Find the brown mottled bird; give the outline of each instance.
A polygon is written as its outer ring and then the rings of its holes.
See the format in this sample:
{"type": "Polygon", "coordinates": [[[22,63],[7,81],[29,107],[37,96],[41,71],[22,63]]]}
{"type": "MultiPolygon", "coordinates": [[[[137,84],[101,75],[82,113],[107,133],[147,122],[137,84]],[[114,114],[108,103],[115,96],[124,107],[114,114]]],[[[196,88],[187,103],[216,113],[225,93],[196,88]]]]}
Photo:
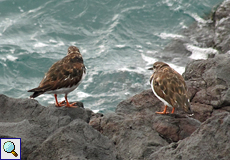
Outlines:
{"type": "Polygon", "coordinates": [[[67,56],[53,64],[43,78],[38,87],[30,90],[27,92],[34,92],[30,97],[30,98],[34,98],[42,94],[54,94],[55,100],[55,105],[58,107],[65,106],[64,101],[60,103],[58,102],[57,98],[57,94],[65,94],[66,106],[67,107],[78,107],[74,105],[77,103],[75,103],[69,104],[67,97],[68,93],[69,93],[76,89],[80,83],[86,73],[86,69],[84,65],[82,56],[78,48],[74,46],[69,46],[67,56]]]}
{"type": "Polygon", "coordinates": [[[150,82],[152,90],[156,97],[161,100],[164,104],[165,108],[163,112],[157,112],[155,113],[162,114],[167,114],[167,106],[172,107],[172,115],[174,112],[175,108],[177,108],[181,107],[185,112],[190,113],[191,113],[190,106],[190,102],[188,96],[187,88],[183,77],[177,72],[173,69],[167,64],[163,62],[156,62],[153,64],[153,68],[149,68],[149,70],[153,70],[153,74],[150,78],[150,82]]]}

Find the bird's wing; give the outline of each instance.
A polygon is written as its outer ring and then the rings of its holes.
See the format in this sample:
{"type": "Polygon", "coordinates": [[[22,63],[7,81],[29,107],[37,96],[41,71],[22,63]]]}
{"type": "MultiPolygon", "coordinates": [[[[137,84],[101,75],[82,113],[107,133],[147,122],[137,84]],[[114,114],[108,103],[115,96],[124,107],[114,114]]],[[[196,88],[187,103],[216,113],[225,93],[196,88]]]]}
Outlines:
{"type": "Polygon", "coordinates": [[[39,87],[38,87],[32,90],[35,91],[48,91],[57,89],[62,88],[70,87],[79,83],[83,75],[83,72],[85,72],[85,67],[82,59],[83,58],[72,55],[70,55],[63,58],[63,59],[53,64],[45,75],[41,82],[40,83],[39,87]]]}
{"type": "Polygon", "coordinates": [[[191,110],[187,108],[190,107],[189,100],[188,102],[187,90],[186,85],[183,78],[180,74],[175,71],[168,68],[161,72],[155,73],[154,80],[154,89],[155,91],[158,95],[159,96],[164,99],[170,104],[174,107],[182,107],[185,111],[187,110],[191,110]]]}

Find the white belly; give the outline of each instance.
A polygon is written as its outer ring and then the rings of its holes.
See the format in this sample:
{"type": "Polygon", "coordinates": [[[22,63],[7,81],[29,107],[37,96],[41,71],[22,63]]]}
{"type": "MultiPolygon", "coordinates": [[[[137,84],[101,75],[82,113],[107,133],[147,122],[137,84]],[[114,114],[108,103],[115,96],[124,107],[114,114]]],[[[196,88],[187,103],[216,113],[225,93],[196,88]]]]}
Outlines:
{"type": "Polygon", "coordinates": [[[74,85],[76,86],[73,86],[69,88],[62,88],[55,90],[53,90],[45,92],[47,94],[67,94],[71,92],[77,88],[78,86],[79,85],[74,85]]]}
{"type": "Polygon", "coordinates": [[[153,80],[152,78],[151,85],[152,90],[156,97],[164,103],[164,105],[166,105],[170,107],[172,107],[169,103],[159,96],[158,96],[154,90],[153,85],[153,80]]]}

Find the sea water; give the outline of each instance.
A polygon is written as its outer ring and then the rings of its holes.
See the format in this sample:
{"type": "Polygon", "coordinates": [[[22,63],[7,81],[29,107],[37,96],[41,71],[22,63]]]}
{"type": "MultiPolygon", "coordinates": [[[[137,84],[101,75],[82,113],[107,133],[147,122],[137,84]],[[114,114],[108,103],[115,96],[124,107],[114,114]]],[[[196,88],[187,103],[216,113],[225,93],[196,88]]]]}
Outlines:
{"type": "MultiPolygon", "coordinates": [[[[80,101],[84,103],[85,108],[89,108],[96,112],[100,112],[105,113],[114,111],[118,103],[146,89],[150,89],[149,78],[152,72],[146,69],[151,66],[154,62],[160,60],[168,63],[179,72],[183,74],[186,61],[180,63],[181,59],[194,58],[189,55],[181,55],[177,56],[168,54],[162,56],[160,52],[172,39],[183,38],[180,34],[181,30],[188,27],[195,22],[202,23],[206,23],[206,17],[224,0],[111,0],[84,0],[80,1],[72,0],[0,0],[0,93],[15,98],[28,98],[30,94],[27,90],[37,87],[42,79],[44,75],[52,64],[66,56],[68,47],[71,45],[77,46],[82,54],[87,70],[87,74],[85,78],[77,89],[68,95],[70,101],[80,101]]],[[[53,95],[45,94],[36,98],[42,105],[47,106],[54,103],[54,99],[53,95]]],[[[64,95],[58,95],[59,101],[64,100],[64,95]]]]}

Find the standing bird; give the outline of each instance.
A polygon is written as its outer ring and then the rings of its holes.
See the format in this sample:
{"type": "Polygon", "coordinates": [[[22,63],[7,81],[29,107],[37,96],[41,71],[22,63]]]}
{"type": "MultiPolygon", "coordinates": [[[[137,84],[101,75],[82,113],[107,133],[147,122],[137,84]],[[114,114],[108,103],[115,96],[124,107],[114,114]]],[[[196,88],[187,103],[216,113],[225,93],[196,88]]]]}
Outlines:
{"type": "Polygon", "coordinates": [[[165,107],[164,111],[162,112],[155,112],[158,114],[167,114],[167,106],[172,107],[172,114],[174,113],[175,109],[181,107],[185,112],[190,113],[191,113],[190,106],[190,102],[188,96],[187,88],[183,77],[177,72],[173,69],[167,64],[163,62],[156,62],[153,64],[153,68],[149,68],[149,70],[153,70],[153,74],[150,78],[150,82],[152,90],[156,97],[164,103],[165,107]]]}
{"type": "Polygon", "coordinates": [[[67,56],[53,64],[43,78],[38,87],[30,90],[27,92],[34,92],[30,97],[30,98],[34,98],[42,94],[54,94],[55,100],[55,105],[58,107],[65,106],[64,102],[66,101],[66,107],[78,107],[74,105],[77,103],[75,103],[69,104],[67,97],[68,93],[69,93],[76,89],[80,83],[86,73],[86,69],[83,63],[83,59],[78,48],[74,46],[69,46],[67,56]],[[65,101],[59,103],[57,99],[57,94],[65,94],[65,101]]]}

